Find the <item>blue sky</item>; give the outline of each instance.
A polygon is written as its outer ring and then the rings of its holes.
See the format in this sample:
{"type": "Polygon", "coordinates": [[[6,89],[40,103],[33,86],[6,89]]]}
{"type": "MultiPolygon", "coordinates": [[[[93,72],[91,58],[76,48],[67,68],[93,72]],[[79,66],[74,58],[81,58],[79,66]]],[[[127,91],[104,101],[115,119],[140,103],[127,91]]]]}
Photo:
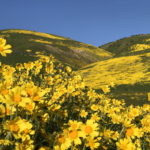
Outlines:
{"type": "Polygon", "coordinates": [[[150,33],[150,0],[0,0],[0,29],[11,29],[9,28],[18,29],[25,29],[37,31],[42,32],[50,33],[67,37],[83,42],[98,46],[121,38],[126,37],[137,34],[150,33]]]}

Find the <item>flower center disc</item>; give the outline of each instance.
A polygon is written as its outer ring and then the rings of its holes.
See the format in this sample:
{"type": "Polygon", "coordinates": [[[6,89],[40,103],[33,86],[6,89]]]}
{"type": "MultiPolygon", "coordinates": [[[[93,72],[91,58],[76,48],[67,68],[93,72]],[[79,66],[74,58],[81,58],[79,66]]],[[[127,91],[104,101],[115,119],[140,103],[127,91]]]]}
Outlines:
{"type": "Polygon", "coordinates": [[[3,51],[3,47],[0,46],[0,51],[3,51]]]}

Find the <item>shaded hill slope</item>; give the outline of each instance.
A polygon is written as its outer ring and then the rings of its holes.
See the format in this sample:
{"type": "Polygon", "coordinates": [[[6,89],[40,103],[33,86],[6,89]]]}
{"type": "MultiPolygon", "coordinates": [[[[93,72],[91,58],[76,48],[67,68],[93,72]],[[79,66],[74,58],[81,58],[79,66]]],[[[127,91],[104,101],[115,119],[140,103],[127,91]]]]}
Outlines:
{"type": "Polygon", "coordinates": [[[3,37],[7,39],[7,43],[12,45],[13,49],[13,53],[5,58],[1,57],[0,58],[1,61],[6,63],[7,64],[14,64],[20,62],[24,62],[35,59],[35,55],[39,53],[39,52],[45,55],[47,55],[51,54],[56,58],[64,63],[65,63],[76,69],[77,69],[85,65],[112,57],[111,53],[104,50],[105,49],[98,48],[94,46],[80,42],[72,40],[68,38],[63,37],[50,34],[43,33],[25,30],[17,30],[11,29],[9,30],[0,30],[0,37],[3,37]]]}
{"type": "Polygon", "coordinates": [[[83,76],[85,81],[87,85],[91,86],[92,88],[99,89],[105,85],[109,85],[112,81],[115,85],[111,92],[111,96],[119,99],[123,99],[127,100],[127,104],[133,104],[137,105],[141,104],[148,103],[148,94],[146,93],[150,92],[150,53],[144,53],[146,54],[142,54],[133,56],[127,56],[115,58],[110,59],[88,65],[80,69],[79,73],[83,76]]]}
{"type": "Polygon", "coordinates": [[[150,52],[150,34],[142,34],[138,35],[135,35],[130,37],[124,38],[121,39],[107,44],[100,46],[100,48],[103,48],[108,51],[114,54],[116,55],[114,56],[125,56],[141,54],[148,53],[150,52]]]}

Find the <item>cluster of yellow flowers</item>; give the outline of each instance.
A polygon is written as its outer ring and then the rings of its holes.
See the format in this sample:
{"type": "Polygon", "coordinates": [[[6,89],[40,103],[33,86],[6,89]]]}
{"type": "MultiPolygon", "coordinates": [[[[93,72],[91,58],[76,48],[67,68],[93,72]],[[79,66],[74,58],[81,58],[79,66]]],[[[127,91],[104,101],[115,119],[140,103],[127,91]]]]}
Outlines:
{"type": "MultiPolygon", "coordinates": [[[[103,88],[104,93],[99,94],[84,84],[81,77],[72,71],[71,67],[65,67],[51,56],[47,57],[47,56],[38,55],[38,60],[31,62],[16,65],[15,67],[3,64],[0,65],[0,149],[9,150],[35,150],[33,149],[42,150],[74,150],[87,149],[96,150],[94,149],[111,150],[115,149],[122,150],[135,150],[150,149],[150,105],[146,104],[142,106],[125,106],[124,100],[117,100],[108,98],[105,94],[110,90],[108,86],[103,88]]],[[[6,42],[2,45],[5,47],[6,42]]]]}
{"type": "Polygon", "coordinates": [[[143,50],[150,49],[150,45],[148,44],[136,44],[134,45],[133,45],[129,48],[133,51],[139,51],[143,50]]]}

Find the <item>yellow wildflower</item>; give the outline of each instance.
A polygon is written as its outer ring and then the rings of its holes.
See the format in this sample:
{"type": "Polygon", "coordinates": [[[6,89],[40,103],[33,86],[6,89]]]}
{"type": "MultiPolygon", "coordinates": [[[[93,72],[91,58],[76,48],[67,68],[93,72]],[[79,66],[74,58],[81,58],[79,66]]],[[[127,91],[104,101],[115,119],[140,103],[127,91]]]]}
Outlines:
{"type": "Polygon", "coordinates": [[[9,94],[9,90],[6,84],[0,84],[0,94],[4,96],[5,96],[9,94]]]}
{"type": "Polygon", "coordinates": [[[0,145],[13,145],[13,142],[6,139],[2,140],[4,139],[0,139],[0,145]]]}
{"type": "Polygon", "coordinates": [[[89,137],[94,137],[98,136],[99,132],[98,131],[98,124],[96,123],[92,120],[87,120],[86,123],[81,125],[81,129],[82,137],[91,136],[89,137]]]}
{"type": "Polygon", "coordinates": [[[8,105],[7,104],[5,108],[3,105],[0,105],[0,117],[4,117],[6,115],[12,115],[16,112],[16,108],[15,107],[11,107],[8,105]]]}
{"type": "Polygon", "coordinates": [[[29,102],[31,103],[26,103],[25,107],[23,107],[31,112],[33,111],[35,107],[35,103],[33,102],[29,102]]]}
{"type": "Polygon", "coordinates": [[[17,123],[16,124],[16,120],[10,120],[12,121],[7,121],[5,125],[4,124],[4,128],[14,133],[15,133],[19,132],[19,127],[17,123]]]}
{"type": "Polygon", "coordinates": [[[127,128],[132,126],[133,124],[131,122],[132,120],[131,119],[126,117],[126,118],[123,117],[121,121],[122,124],[127,128]]]}
{"type": "Polygon", "coordinates": [[[83,118],[87,118],[85,117],[89,114],[84,110],[83,109],[80,113],[80,116],[83,118]]]}
{"type": "Polygon", "coordinates": [[[41,118],[42,121],[45,122],[49,119],[49,115],[50,114],[46,113],[42,115],[41,118]]]}
{"type": "Polygon", "coordinates": [[[98,105],[93,104],[91,107],[91,108],[93,111],[97,111],[99,107],[98,106],[98,105]]]}
{"type": "Polygon", "coordinates": [[[45,69],[46,73],[49,73],[47,74],[52,73],[54,72],[54,67],[53,63],[49,64],[46,64],[46,68],[45,69]]]}
{"type": "Polygon", "coordinates": [[[13,73],[17,70],[14,69],[16,68],[6,65],[2,68],[2,73],[3,77],[7,80],[9,80],[13,77],[13,73]]]}
{"type": "Polygon", "coordinates": [[[111,118],[113,123],[116,124],[120,124],[122,119],[122,116],[114,113],[113,114],[109,114],[109,115],[111,118]]]}
{"type": "MultiPolygon", "coordinates": [[[[42,55],[37,55],[40,59],[41,63],[42,62],[48,63],[50,61],[50,57],[42,55]]],[[[42,52],[36,52],[37,54],[42,52]]]]}
{"type": "Polygon", "coordinates": [[[87,94],[87,96],[91,99],[95,99],[97,96],[97,94],[94,90],[90,89],[87,94]]]}
{"type": "Polygon", "coordinates": [[[21,64],[16,64],[16,69],[20,71],[23,69],[23,65],[21,64]]]}
{"type": "Polygon", "coordinates": [[[34,83],[30,82],[32,83],[29,83],[24,86],[24,90],[27,96],[30,98],[34,101],[40,101],[45,94],[47,91],[48,93],[48,89],[46,89],[44,90],[39,87],[35,86],[34,83]]]}
{"type": "Polygon", "coordinates": [[[31,130],[32,126],[32,124],[27,121],[27,120],[19,118],[18,116],[17,118],[16,118],[13,120],[8,121],[5,123],[4,128],[12,132],[13,134],[14,132],[14,137],[16,134],[16,138],[19,138],[19,134],[25,134],[23,135],[30,134],[34,134],[34,131],[31,130]]]}
{"type": "Polygon", "coordinates": [[[95,121],[99,121],[101,118],[97,115],[99,114],[96,113],[92,114],[91,119],[91,120],[95,121]]]}
{"type": "Polygon", "coordinates": [[[53,85],[53,81],[54,81],[53,77],[49,76],[45,78],[45,79],[49,85],[53,85]]]}
{"type": "Polygon", "coordinates": [[[75,90],[74,86],[70,85],[68,85],[67,90],[68,93],[73,93],[75,90]]]}
{"type": "Polygon", "coordinates": [[[111,138],[115,140],[117,140],[119,138],[119,134],[118,131],[116,131],[113,133],[111,138]]]}
{"type": "Polygon", "coordinates": [[[115,85],[114,82],[110,82],[109,86],[110,85],[112,87],[116,86],[115,85]]]}
{"type": "Polygon", "coordinates": [[[143,135],[143,134],[141,130],[141,129],[138,128],[134,126],[131,127],[126,130],[126,136],[132,138],[136,137],[134,136],[138,137],[142,137],[143,135]]]}
{"type": "Polygon", "coordinates": [[[11,49],[11,45],[7,44],[6,45],[6,40],[2,38],[0,38],[0,53],[2,56],[6,56],[7,53],[11,53],[13,51],[9,49],[11,49]]]}
{"type": "Polygon", "coordinates": [[[131,140],[128,138],[123,138],[125,139],[120,139],[119,142],[116,143],[118,150],[135,150],[135,147],[131,140]]]}
{"type": "Polygon", "coordinates": [[[70,127],[69,128],[69,129],[74,130],[76,130],[80,128],[81,122],[78,122],[74,120],[69,120],[69,123],[68,123],[70,127]]]}
{"type": "Polygon", "coordinates": [[[23,141],[21,143],[17,142],[15,144],[15,150],[34,150],[34,146],[33,143],[34,141],[30,139],[29,135],[28,137],[27,135],[25,139],[23,139],[23,141]]]}
{"type": "Polygon", "coordinates": [[[64,150],[68,149],[71,145],[71,140],[68,140],[67,136],[68,132],[67,130],[64,130],[64,132],[61,136],[60,134],[57,140],[59,142],[57,143],[59,144],[54,146],[54,150],[64,150]]]}
{"type": "Polygon", "coordinates": [[[143,111],[148,111],[149,113],[150,109],[150,105],[146,104],[144,104],[142,108],[143,111]]]}
{"type": "Polygon", "coordinates": [[[148,114],[145,116],[144,117],[141,121],[142,124],[142,128],[144,132],[150,132],[150,115],[148,114]]]}
{"type": "Polygon", "coordinates": [[[72,144],[72,142],[76,145],[77,145],[81,144],[80,133],[80,131],[76,130],[72,130],[68,132],[68,135],[67,140],[69,140],[72,144]]]}
{"type": "Polygon", "coordinates": [[[108,85],[105,85],[101,87],[104,93],[106,93],[110,92],[110,89],[108,85]]]}
{"type": "Polygon", "coordinates": [[[105,139],[107,139],[111,138],[114,132],[113,131],[109,129],[105,129],[103,132],[103,135],[105,139]]]}
{"type": "Polygon", "coordinates": [[[29,63],[24,63],[24,68],[28,70],[30,70],[34,67],[34,63],[32,62],[27,62],[29,63]]]}
{"type": "Polygon", "coordinates": [[[128,117],[131,119],[133,119],[141,114],[141,109],[138,107],[133,107],[132,104],[129,108],[128,117]]]}
{"type": "Polygon", "coordinates": [[[14,87],[14,88],[10,90],[10,94],[5,96],[5,103],[11,105],[17,105],[23,100],[22,96],[21,92],[22,94],[22,88],[18,86],[14,87]]]}
{"type": "MultiPolygon", "coordinates": [[[[30,129],[31,131],[32,125],[32,124],[28,122],[28,121],[24,119],[20,119],[18,118],[17,122],[16,122],[20,129],[19,130],[19,131],[25,133],[23,134],[27,134],[30,133],[31,135],[30,129]]],[[[34,133],[33,131],[32,133],[34,133]]]]}
{"type": "Polygon", "coordinates": [[[98,148],[100,144],[97,140],[98,139],[89,138],[88,137],[86,146],[89,147],[90,147],[91,150],[97,149],[98,148]]]}
{"type": "MultiPolygon", "coordinates": [[[[61,105],[56,104],[52,104],[49,108],[49,110],[54,111],[52,112],[59,110],[61,107],[61,105]]],[[[49,102],[48,104],[50,104],[49,102]]]]}

